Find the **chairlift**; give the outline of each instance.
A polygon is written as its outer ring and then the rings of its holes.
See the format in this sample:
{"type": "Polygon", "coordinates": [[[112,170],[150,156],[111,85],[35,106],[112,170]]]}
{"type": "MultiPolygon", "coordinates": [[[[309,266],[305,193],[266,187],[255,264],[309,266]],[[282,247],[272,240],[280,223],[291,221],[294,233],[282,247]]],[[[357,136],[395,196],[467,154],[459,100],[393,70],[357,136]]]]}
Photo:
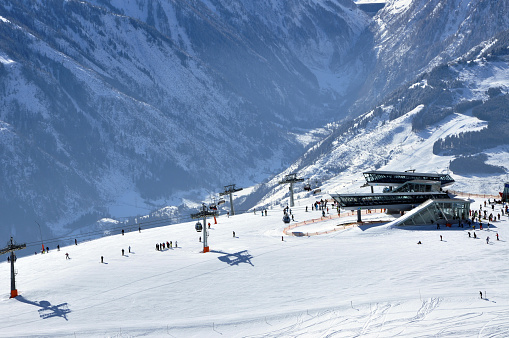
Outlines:
{"type": "Polygon", "coordinates": [[[209,209],[213,210],[217,210],[217,207],[215,203],[209,205],[209,209]]]}
{"type": "Polygon", "coordinates": [[[195,225],[195,228],[197,232],[202,232],[203,226],[201,222],[197,222],[195,225]]]}
{"type": "Polygon", "coordinates": [[[286,225],[287,224],[291,222],[291,219],[289,215],[287,214],[286,213],[283,217],[283,221],[286,225]]]}
{"type": "Polygon", "coordinates": [[[225,200],[224,199],[220,199],[217,204],[220,205],[225,203],[225,200]]]}
{"type": "Polygon", "coordinates": [[[313,191],[313,195],[314,193],[315,195],[321,192],[321,189],[316,189],[313,191]]]}
{"type": "Polygon", "coordinates": [[[303,189],[306,191],[311,191],[312,189],[311,190],[311,185],[309,183],[305,183],[303,189]]]}

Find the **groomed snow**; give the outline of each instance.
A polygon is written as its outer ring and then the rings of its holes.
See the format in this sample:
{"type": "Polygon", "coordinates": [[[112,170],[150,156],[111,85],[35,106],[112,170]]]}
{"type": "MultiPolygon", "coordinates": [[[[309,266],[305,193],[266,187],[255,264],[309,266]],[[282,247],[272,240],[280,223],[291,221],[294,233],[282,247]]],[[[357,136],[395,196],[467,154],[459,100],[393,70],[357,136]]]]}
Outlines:
{"type": "MultiPolygon", "coordinates": [[[[209,237],[210,253],[200,253],[202,247],[192,222],[145,230],[127,229],[125,233],[65,247],[59,252],[52,247],[49,254],[25,257],[17,260],[17,287],[21,297],[9,299],[10,264],[0,262],[0,277],[3,287],[0,299],[0,337],[29,336],[77,336],[156,337],[169,335],[175,337],[309,337],[324,336],[347,337],[441,336],[464,337],[509,337],[509,316],[508,217],[504,216],[490,230],[476,231],[478,239],[469,238],[466,228],[435,229],[431,227],[394,228],[389,225],[365,225],[323,235],[304,237],[283,236],[282,209],[274,208],[262,217],[260,212],[218,217],[218,225],[212,224],[209,237]],[[178,248],[156,252],[155,243],[178,240],[178,248]],[[480,299],[479,291],[486,292],[487,299],[480,299]],[[69,253],[71,260],[65,260],[65,253],[69,253]],[[99,263],[102,254],[105,264],[99,263]],[[501,240],[496,242],[497,231],[501,240]],[[486,244],[487,235],[492,239],[486,244]]],[[[296,221],[318,218],[321,211],[305,212],[304,205],[311,205],[312,200],[299,200],[299,206],[292,209],[296,221]]],[[[471,205],[477,209],[482,201],[476,201],[471,205]]]]}

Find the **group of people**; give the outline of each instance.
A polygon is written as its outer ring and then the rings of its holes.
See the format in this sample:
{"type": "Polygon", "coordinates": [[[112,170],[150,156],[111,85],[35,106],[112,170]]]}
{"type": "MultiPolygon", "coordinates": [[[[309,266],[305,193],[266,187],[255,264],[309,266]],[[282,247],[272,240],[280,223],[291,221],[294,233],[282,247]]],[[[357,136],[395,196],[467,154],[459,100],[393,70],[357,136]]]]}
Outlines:
{"type": "MultiPolygon", "coordinates": [[[[173,242],[171,241],[167,242],[157,243],[155,246],[157,251],[161,251],[167,249],[172,249],[173,247],[173,242]]],[[[175,248],[179,247],[178,246],[178,242],[176,240],[175,242],[175,248]]]]}

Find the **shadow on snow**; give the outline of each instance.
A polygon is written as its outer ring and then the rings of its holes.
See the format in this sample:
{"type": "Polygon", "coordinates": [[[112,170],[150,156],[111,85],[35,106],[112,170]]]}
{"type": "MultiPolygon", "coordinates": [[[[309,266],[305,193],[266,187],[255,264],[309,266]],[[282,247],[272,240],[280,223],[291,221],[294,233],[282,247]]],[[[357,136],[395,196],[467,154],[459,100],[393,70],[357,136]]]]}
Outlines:
{"type": "Polygon", "coordinates": [[[253,256],[249,254],[247,250],[240,251],[236,253],[228,253],[220,251],[211,250],[211,252],[217,253],[220,254],[224,254],[223,256],[219,256],[218,258],[219,260],[228,264],[232,266],[234,265],[238,265],[241,263],[247,263],[251,265],[252,266],[254,266],[251,261],[252,260],[253,256]]]}
{"type": "Polygon", "coordinates": [[[59,317],[64,318],[67,322],[67,314],[72,311],[68,308],[68,303],[62,303],[58,305],[53,305],[49,302],[44,300],[38,302],[25,299],[23,296],[18,296],[14,299],[27,304],[36,306],[42,308],[38,310],[40,318],[45,319],[55,317],[59,317]]]}

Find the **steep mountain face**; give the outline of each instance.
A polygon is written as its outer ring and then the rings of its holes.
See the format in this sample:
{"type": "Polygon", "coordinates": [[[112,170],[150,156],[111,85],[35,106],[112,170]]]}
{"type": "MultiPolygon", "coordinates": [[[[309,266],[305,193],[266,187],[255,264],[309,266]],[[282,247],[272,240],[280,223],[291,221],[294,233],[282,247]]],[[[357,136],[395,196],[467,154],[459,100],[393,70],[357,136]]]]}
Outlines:
{"type": "Polygon", "coordinates": [[[377,103],[381,102],[387,94],[398,88],[404,82],[413,80],[415,76],[436,66],[453,60],[467,53],[470,49],[484,41],[488,40],[509,27],[509,3],[505,1],[475,0],[452,0],[448,1],[434,0],[394,0],[388,2],[384,8],[377,13],[370,28],[373,35],[372,42],[365,46],[365,50],[375,59],[372,72],[359,93],[362,95],[352,111],[358,114],[370,109],[377,103]]]}
{"type": "MultiPolygon", "coordinates": [[[[277,184],[284,174],[296,172],[299,177],[307,178],[316,187],[330,193],[364,191],[361,187],[364,182],[361,172],[371,170],[402,171],[412,169],[422,172],[451,172],[456,182],[451,188],[458,191],[493,195],[499,193],[509,171],[509,29],[472,48],[468,53],[450,63],[440,65],[418,76],[411,82],[406,83],[385,98],[382,104],[355,119],[340,125],[328,136],[309,150],[287,170],[270,181],[260,186],[253,192],[260,208],[275,197],[283,204],[288,200],[288,191],[277,184]]],[[[297,187],[298,194],[303,197],[308,194],[297,187]]]]}
{"type": "Polygon", "coordinates": [[[0,4],[0,183],[2,187],[0,202],[4,223],[0,236],[16,235],[34,239],[37,219],[46,234],[66,232],[109,213],[113,204],[124,196],[132,194],[149,203],[157,203],[185,191],[201,188],[215,189],[225,184],[257,181],[298,156],[303,149],[290,132],[292,128],[318,126],[329,120],[343,117],[338,111],[352,87],[341,80],[341,69],[369,19],[349,1],[244,1],[233,3],[229,1],[46,1],[12,0],[0,4]]]}

